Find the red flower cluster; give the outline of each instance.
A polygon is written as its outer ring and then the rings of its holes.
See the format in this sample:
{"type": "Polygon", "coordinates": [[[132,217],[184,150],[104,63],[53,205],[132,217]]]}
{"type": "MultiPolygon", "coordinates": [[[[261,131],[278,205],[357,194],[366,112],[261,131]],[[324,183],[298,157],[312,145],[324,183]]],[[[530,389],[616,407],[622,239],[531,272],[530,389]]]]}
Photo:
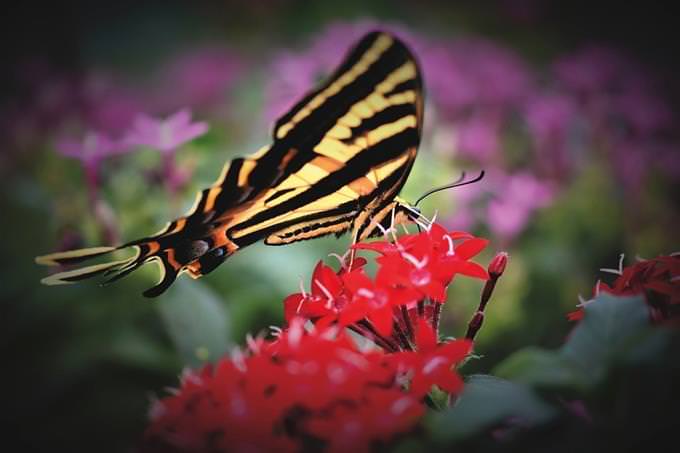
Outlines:
{"type": "MultiPolygon", "coordinates": [[[[619,270],[608,270],[619,275],[611,286],[599,281],[594,290],[594,296],[603,291],[614,295],[625,296],[643,294],[649,308],[651,321],[656,323],[680,319],[680,255],[673,254],[668,256],[662,256],[652,259],[640,261],[634,265],[623,268],[622,263],[619,270]]],[[[577,310],[569,313],[568,318],[574,321],[581,320],[584,314],[582,305],[577,310]]]]}
{"type": "Polygon", "coordinates": [[[423,349],[423,354],[388,355],[376,349],[369,351],[361,350],[345,331],[333,328],[305,330],[303,318],[295,318],[276,341],[251,340],[247,351],[196,372],[190,371],[183,376],[180,388],[172,395],[154,403],[151,410],[151,424],[145,432],[142,452],[198,452],[229,451],[240,452],[297,451],[313,445],[326,447],[326,451],[368,451],[372,444],[388,441],[397,434],[408,432],[424,412],[423,397],[434,383],[456,393],[462,388],[461,378],[450,369],[468,355],[472,343],[465,340],[454,341],[438,346],[431,327],[424,325],[419,328],[418,343],[423,349]],[[403,384],[406,372],[414,377],[408,390],[403,384]]]}
{"type": "Polygon", "coordinates": [[[384,241],[354,245],[350,258],[337,272],[320,262],[313,271],[311,291],[291,295],[284,300],[287,328],[273,341],[249,339],[247,350],[199,371],[188,371],[174,394],[154,403],[151,412],[151,423],[144,436],[142,452],[285,451],[368,451],[412,430],[423,412],[433,385],[455,396],[461,391],[464,382],[454,369],[470,354],[474,335],[481,325],[484,308],[507,262],[507,254],[499,254],[492,262],[488,271],[469,260],[486,247],[487,241],[462,232],[449,232],[434,223],[424,232],[384,241]],[[466,339],[439,342],[438,319],[447,288],[457,273],[486,280],[475,322],[466,339]],[[371,250],[380,253],[375,279],[365,272],[366,259],[354,256],[355,250],[371,250]],[[350,337],[349,330],[370,339],[374,344],[350,337]]]}
{"type": "Polygon", "coordinates": [[[374,341],[388,351],[411,350],[414,339],[414,326],[425,313],[432,314],[432,324],[436,331],[440,306],[446,299],[446,289],[457,273],[485,280],[490,276],[481,265],[468,261],[482,251],[489,241],[461,232],[447,232],[441,225],[433,224],[426,232],[402,236],[392,242],[384,241],[356,244],[352,250],[370,250],[382,254],[376,260],[378,267],[375,278],[368,277],[363,268],[366,261],[360,257],[343,266],[337,274],[329,267],[319,261],[313,274],[310,293],[303,292],[291,295],[284,302],[286,320],[301,316],[312,321],[318,326],[326,326],[332,323],[351,328],[374,341]]]}

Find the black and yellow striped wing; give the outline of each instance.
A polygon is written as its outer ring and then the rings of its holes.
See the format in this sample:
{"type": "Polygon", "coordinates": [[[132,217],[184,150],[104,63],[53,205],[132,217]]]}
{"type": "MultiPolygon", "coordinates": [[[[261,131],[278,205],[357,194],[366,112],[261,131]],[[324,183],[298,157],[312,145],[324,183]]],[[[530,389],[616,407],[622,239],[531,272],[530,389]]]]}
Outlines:
{"type": "Polygon", "coordinates": [[[144,295],[155,296],[166,290],[179,274],[185,272],[196,278],[211,271],[237,250],[260,240],[273,246],[351,230],[355,240],[367,237],[404,207],[396,198],[407,177],[415,158],[422,125],[423,105],[421,79],[417,63],[408,48],[394,36],[383,32],[371,32],[351,50],[335,73],[321,86],[309,94],[277,121],[273,133],[273,143],[251,156],[230,161],[212,186],[199,193],[195,204],[188,214],[172,222],[158,234],[114,248],[98,248],[58,253],[36,259],[43,264],[71,264],[129,246],[136,249],[136,255],[126,260],[91,266],[50,276],[44,282],[50,284],[68,283],[102,273],[108,274],[110,281],[118,279],[149,261],[160,262],[163,273],[161,281],[144,295]]]}

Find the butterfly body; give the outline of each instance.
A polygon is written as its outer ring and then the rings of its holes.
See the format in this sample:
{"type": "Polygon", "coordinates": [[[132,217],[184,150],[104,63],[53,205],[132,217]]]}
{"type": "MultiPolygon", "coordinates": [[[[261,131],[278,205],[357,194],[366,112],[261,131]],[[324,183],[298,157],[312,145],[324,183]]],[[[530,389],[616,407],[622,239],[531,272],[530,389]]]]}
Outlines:
{"type": "Polygon", "coordinates": [[[147,262],[156,261],[161,265],[162,277],[158,284],[143,294],[152,297],[164,292],[181,272],[197,278],[210,272],[238,250],[261,240],[270,245],[281,245],[331,234],[340,235],[350,230],[354,241],[365,239],[392,225],[407,221],[411,212],[407,203],[397,197],[414,162],[421,134],[423,107],[421,78],[415,59],[405,45],[388,33],[372,32],[362,38],[324,85],[309,94],[276,122],[272,143],[249,157],[234,159],[226,164],[218,180],[210,187],[200,192],[193,207],[186,215],[171,222],[157,234],[113,248],[99,248],[57,253],[37,258],[40,264],[72,264],[119,249],[134,248],[137,253],[126,260],[96,265],[52,275],[43,281],[48,284],[69,283],[103,273],[113,281],[125,276],[147,262]]]}

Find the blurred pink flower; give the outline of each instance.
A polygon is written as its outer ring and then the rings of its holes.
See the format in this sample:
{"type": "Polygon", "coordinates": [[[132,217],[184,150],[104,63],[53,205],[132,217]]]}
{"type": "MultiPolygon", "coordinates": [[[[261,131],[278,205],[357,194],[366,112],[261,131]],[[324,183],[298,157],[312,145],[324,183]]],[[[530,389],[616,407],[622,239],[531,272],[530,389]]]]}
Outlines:
{"type": "Polygon", "coordinates": [[[341,22],[331,24],[319,32],[305,49],[297,52],[289,51],[283,51],[274,56],[269,73],[277,75],[269,78],[268,84],[265,89],[265,97],[266,101],[265,114],[267,121],[271,121],[282,115],[290,108],[303,96],[315,87],[319,81],[330,74],[340,62],[341,58],[348,52],[351,46],[367,32],[378,29],[392,32],[413,47],[419,49],[425,47],[418,36],[399,24],[383,23],[367,19],[349,23],[341,22]]]}
{"type": "Polygon", "coordinates": [[[645,147],[645,143],[625,141],[611,145],[611,153],[610,160],[612,164],[614,172],[624,186],[625,185],[631,192],[637,193],[642,186],[646,172],[649,166],[646,162],[648,156],[645,147]]]}
{"type": "Polygon", "coordinates": [[[55,148],[60,155],[80,160],[85,165],[97,165],[103,159],[110,156],[123,153],[130,149],[122,145],[105,134],[92,131],[85,134],[82,140],[75,140],[71,138],[62,138],[57,140],[55,144],[55,148]]]}
{"type": "Polygon", "coordinates": [[[432,101],[444,112],[455,115],[461,110],[475,102],[476,96],[476,88],[475,81],[466,70],[465,62],[452,52],[448,43],[442,41],[432,43],[420,57],[426,85],[429,93],[433,93],[432,101]]]}
{"type": "Polygon", "coordinates": [[[655,95],[646,89],[637,87],[631,87],[619,93],[612,100],[612,110],[625,120],[630,127],[633,133],[644,135],[649,135],[666,130],[672,126],[673,122],[673,115],[670,107],[665,100],[655,95]]]}
{"type": "Polygon", "coordinates": [[[528,128],[534,139],[538,142],[549,142],[556,138],[564,140],[577,114],[576,105],[571,97],[563,93],[539,94],[528,99],[524,107],[524,113],[528,128]]]}
{"type": "Polygon", "coordinates": [[[510,50],[485,40],[468,38],[449,41],[440,41],[419,52],[429,93],[436,93],[432,100],[447,113],[458,115],[470,108],[491,107],[495,109],[506,109],[525,96],[531,88],[531,74],[523,60],[510,50]]]}
{"type": "Polygon", "coordinates": [[[590,126],[588,139],[591,146],[604,143],[606,154],[615,172],[626,189],[632,192],[639,191],[650,169],[656,165],[671,178],[677,179],[677,159],[670,158],[680,147],[676,138],[670,133],[675,119],[669,102],[657,93],[658,85],[653,72],[621,53],[606,47],[592,46],[559,59],[553,66],[557,78],[579,104],[578,113],[590,126]],[[668,167],[659,163],[663,160],[667,161],[668,167]]]}
{"type": "Polygon", "coordinates": [[[456,148],[460,155],[472,159],[477,162],[485,163],[491,161],[496,155],[500,149],[499,136],[501,123],[495,118],[489,115],[476,115],[457,123],[457,127],[456,148]]]}
{"type": "Polygon", "coordinates": [[[81,93],[83,108],[83,120],[89,127],[113,134],[123,134],[130,126],[135,117],[146,109],[145,96],[136,92],[121,81],[113,74],[100,71],[94,71],[87,75],[81,89],[81,93]]]}
{"type": "Polygon", "coordinates": [[[506,239],[511,239],[518,235],[525,227],[534,211],[547,205],[551,202],[554,196],[554,190],[551,184],[540,180],[530,173],[522,172],[509,175],[500,174],[494,175],[490,178],[495,185],[494,196],[488,205],[486,218],[490,229],[496,234],[506,239]]]}
{"type": "Polygon", "coordinates": [[[676,182],[680,181],[680,144],[644,138],[629,138],[624,140],[616,141],[611,146],[609,157],[614,171],[620,182],[634,194],[642,189],[648,169],[653,168],[669,177],[671,181],[676,182]]]}
{"type": "Polygon", "coordinates": [[[604,46],[591,46],[560,58],[553,65],[553,69],[559,80],[569,89],[581,93],[592,94],[605,89],[610,89],[623,77],[628,77],[630,66],[628,59],[618,52],[604,46]]]}
{"type": "Polygon", "coordinates": [[[142,114],[136,118],[132,129],[123,141],[130,146],[146,146],[160,151],[162,158],[162,169],[160,176],[170,194],[174,196],[180,187],[184,185],[190,175],[186,170],[178,168],[175,161],[175,155],[178,148],[192,140],[206,133],[208,129],[207,122],[191,122],[191,112],[187,109],[183,109],[164,119],[158,119],[142,114]]]}
{"type": "Polygon", "coordinates": [[[185,105],[195,108],[210,108],[225,104],[225,99],[230,89],[242,73],[244,64],[242,60],[226,49],[207,46],[181,54],[165,65],[160,72],[162,79],[158,82],[157,103],[162,110],[173,110],[185,105]]]}
{"type": "Polygon", "coordinates": [[[563,180],[571,175],[572,170],[576,167],[579,156],[576,147],[580,145],[576,139],[581,120],[579,109],[573,98],[565,93],[537,93],[536,95],[529,97],[523,106],[523,114],[534,148],[535,161],[538,168],[544,173],[558,180],[563,180]]]}
{"type": "Polygon", "coordinates": [[[107,135],[100,132],[91,131],[86,133],[82,140],[76,140],[69,138],[62,138],[57,140],[55,144],[55,148],[58,153],[63,156],[79,160],[83,168],[85,175],[88,191],[92,204],[95,205],[98,198],[98,192],[100,185],[100,170],[101,162],[106,158],[130,151],[131,149],[120,142],[113,140],[107,135]]]}
{"type": "Polygon", "coordinates": [[[458,229],[472,228],[476,222],[487,225],[493,234],[507,241],[511,241],[525,229],[537,210],[550,204],[555,195],[555,187],[551,182],[540,179],[527,171],[510,174],[492,168],[481,183],[458,188],[455,193],[455,212],[446,222],[447,227],[458,229]]]}
{"type": "Polygon", "coordinates": [[[144,114],[138,115],[134,122],[133,127],[124,140],[126,144],[134,146],[146,146],[160,151],[163,153],[171,153],[184,144],[206,133],[208,129],[208,125],[203,122],[191,123],[191,112],[187,109],[183,109],[164,119],[156,119],[144,114]]]}

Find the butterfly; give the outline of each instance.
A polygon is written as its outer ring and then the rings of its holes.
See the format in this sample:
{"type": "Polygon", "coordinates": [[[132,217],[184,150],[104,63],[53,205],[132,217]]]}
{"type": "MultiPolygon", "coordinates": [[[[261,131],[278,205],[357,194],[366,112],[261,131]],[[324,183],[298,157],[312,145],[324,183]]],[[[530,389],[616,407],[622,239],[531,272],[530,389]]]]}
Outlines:
{"type": "Polygon", "coordinates": [[[122,249],[132,249],[136,253],[130,258],[63,271],[44,278],[41,282],[51,285],[71,283],[102,274],[107,278],[104,284],[119,280],[150,261],[160,264],[161,278],[157,284],[143,293],[148,298],[162,294],[183,272],[196,279],[209,273],[240,249],[261,240],[270,245],[281,245],[331,234],[340,235],[350,230],[354,243],[378,234],[386,228],[413,220],[419,211],[397,196],[404,184],[415,160],[420,139],[423,119],[423,85],[417,61],[403,42],[387,32],[374,31],[360,39],[325,83],[307,95],[275,122],[272,143],[249,157],[231,159],[224,167],[217,181],[210,187],[199,192],[191,210],[154,235],[129,242],[117,247],[97,247],[55,253],[35,258],[38,264],[69,266],[122,249]]]}

